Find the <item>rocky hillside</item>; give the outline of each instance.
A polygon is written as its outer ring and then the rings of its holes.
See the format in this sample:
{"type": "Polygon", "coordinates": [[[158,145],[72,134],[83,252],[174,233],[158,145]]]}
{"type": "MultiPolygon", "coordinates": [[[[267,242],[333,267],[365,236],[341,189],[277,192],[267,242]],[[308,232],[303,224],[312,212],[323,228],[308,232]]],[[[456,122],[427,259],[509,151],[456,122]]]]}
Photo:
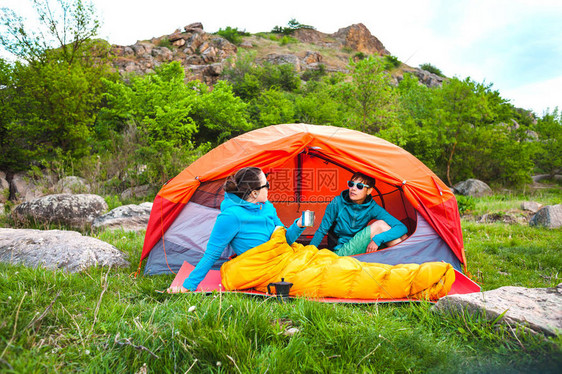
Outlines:
{"type": "MultiPolygon", "coordinates": [[[[239,48],[254,51],[258,62],[268,62],[276,64],[292,64],[298,72],[317,68],[322,64],[328,72],[340,71],[345,73],[350,58],[360,55],[375,55],[382,56],[391,54],[377,38],[362,24],[356,24],[343,28],[332,34],[327,34],[316,30],[303,28],[294,31],[292,38],[288,43],[280,42],[281,36],[275,34],[261,33],[244,37],[239,47],[219,36],[205,32],[202,23],[194,23],[170,34],[135,43],[129,46],[112,45],[112,53],[115,58],[114,63],[119,72],[124,75],[131,73],[143,74],[152,72],[155,66],[172,61],[179,61],[185,69],[187,80],[198,79],[207,84],[212,85],[217,81],[230,58],[235,58],[239,48]]],[[[426,71],[403,64],[390,72],[396,83],[401,80],[405,72],[410,72],[416,75],[421,82],[429,86],[436,86],[442,84],[443,78],[426,71]]]]}

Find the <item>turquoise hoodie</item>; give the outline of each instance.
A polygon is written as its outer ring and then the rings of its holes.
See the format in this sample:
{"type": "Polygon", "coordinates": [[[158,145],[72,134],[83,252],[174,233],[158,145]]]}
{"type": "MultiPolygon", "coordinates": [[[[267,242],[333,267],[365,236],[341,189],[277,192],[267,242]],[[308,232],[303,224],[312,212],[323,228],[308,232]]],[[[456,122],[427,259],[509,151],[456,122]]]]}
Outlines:
{"type": "MultiPolygon", "coordinates": [[[[284,226],[278,217],[275,208],[271,202],[259,203],[250,203],[233,194],[225,193],[225,197],[221,205],[221,212],[217,217],[204,255],[190,275],[184,282],[183,286],[189,290],[194,291],[207,274],[213,265],[219,258],[223,251],[229,244],[236,254],[239,255],[250,249],[267,242],[270,238],[276,226],[284,226]]],[[[292,244],[302,233],[304,229],[297,226],[296,219],[287,231],[286,236],[288,244],[292,244]]]]}
{"type": "Polygon", "coordinates": [[[338,242],[334,249],[336,251],[356,234],[368,225],[369,222],[374,219],[385,221],[392,229],[374,236],[373,241],[379,246],[384,243],[398,238],[407,233],[407,227],[381,207],[368,195],[366,199],[362,204],[358,204],[349,199],[349,190],[344,190],[340,195],[335,197],[327,207],[321,223],[310,244],[318,246],[335,221],[334,233],[338,236],[338,242]]]}

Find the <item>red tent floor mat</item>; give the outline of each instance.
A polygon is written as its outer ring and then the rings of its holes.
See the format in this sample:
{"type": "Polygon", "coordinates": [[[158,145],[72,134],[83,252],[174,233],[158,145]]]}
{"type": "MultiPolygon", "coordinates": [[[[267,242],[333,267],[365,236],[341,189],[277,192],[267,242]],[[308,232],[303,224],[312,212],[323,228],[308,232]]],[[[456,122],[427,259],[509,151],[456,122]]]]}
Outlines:
{"type": "MultiPolygon", "coordinates": [[[[475,292],[480,292],[480,286],[461,273],[455,270],[455,281],[448,295],[457,294],[463,294],[475,292]]],[[[364,304],[379,303],[406,302],[418,302],[418,300],[404,298],[396,299],[353,299],[333,298],[312,298],[311,300],[330,303],[366,303],[364,304]]],[[[220,270],[211,270],[200,284],[195,292],[202,293],[208,293],[214,291],[221,291],[222,289],[220,270]]],[[[171,289],[180,289],[184,281],[195,267],[185,261],[170,286],[171,289]]],[[[226,291],[268,297],[276,297],[273,295],[251,289],[247,290],[230,291],[226,291]]]]}

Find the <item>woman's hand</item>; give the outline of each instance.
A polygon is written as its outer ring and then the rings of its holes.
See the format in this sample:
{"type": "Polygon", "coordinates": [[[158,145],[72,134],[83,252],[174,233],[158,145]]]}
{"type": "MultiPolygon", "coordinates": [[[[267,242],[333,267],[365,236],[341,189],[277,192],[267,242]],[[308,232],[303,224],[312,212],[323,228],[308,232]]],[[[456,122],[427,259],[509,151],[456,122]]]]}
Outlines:
{"type": "Polygon", "coordinates": [[[306,227],[302,225],[302,216],[298,219],[297,224],[297,226],[300,228],[306,227]]]}

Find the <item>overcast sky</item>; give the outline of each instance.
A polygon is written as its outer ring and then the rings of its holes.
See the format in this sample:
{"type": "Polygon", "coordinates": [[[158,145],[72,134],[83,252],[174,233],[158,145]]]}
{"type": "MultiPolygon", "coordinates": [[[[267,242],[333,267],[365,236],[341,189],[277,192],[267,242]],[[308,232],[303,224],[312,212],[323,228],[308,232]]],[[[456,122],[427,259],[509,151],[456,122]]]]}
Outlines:
{"type": "MultiPolygon", "coordinates": [[[[194,22],[201,22],[208,33],[229,26],[250,32],[270,31],[276,25],[285,26],[292,17],[304,24],[313,26],[320,32],[331,33],[355,23],[363,23],[385,46],[393,55],[412,66],[430,63],[442,70],[445,75],[463,78],[469,77],[478,82],[493,83],[493,88],[514,105],[532,110],[542,116],[547,108],[562,107],[562,0],[394,0],[317,1],[297,0],[272,1],[260,0],[150,0],[93,0],[103,22],[100,36],[114,44],[129,45],[141,40],[172,33],[176,29],[194,22]]],[[[0,6],[7,6],[25,14],[30,0],[0,0],[0,6]]]]}

